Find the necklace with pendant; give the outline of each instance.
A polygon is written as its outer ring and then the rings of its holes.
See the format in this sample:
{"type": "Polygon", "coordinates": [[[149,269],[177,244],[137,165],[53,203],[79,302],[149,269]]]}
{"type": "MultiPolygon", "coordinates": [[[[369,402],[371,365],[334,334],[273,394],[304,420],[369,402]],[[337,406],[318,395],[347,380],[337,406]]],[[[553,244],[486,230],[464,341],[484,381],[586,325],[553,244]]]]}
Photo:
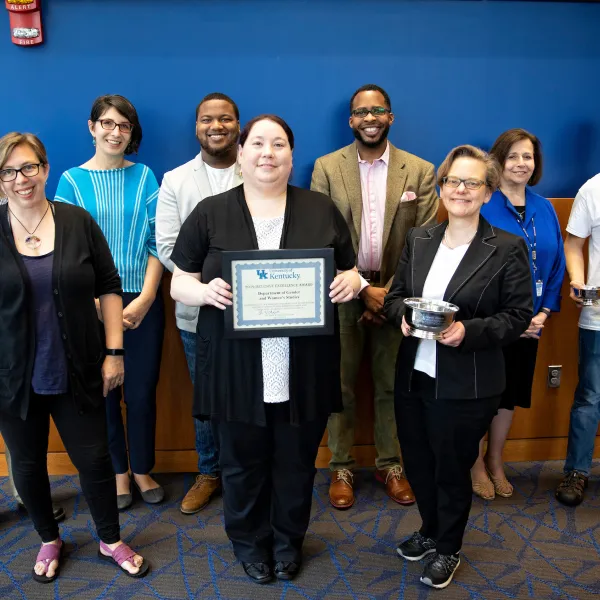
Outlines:
{"type": "Polygon", "coordinates": [[[41,245],[42,241],[35,233],[41,224],[50,208],[50,202],[47,203],[47,208],[34,230],[31,233],[18,218],[10,208],[8,207],[9,212],[28,234],[24,240],[25,245],[30,249],[35,250],[41,245]]]}

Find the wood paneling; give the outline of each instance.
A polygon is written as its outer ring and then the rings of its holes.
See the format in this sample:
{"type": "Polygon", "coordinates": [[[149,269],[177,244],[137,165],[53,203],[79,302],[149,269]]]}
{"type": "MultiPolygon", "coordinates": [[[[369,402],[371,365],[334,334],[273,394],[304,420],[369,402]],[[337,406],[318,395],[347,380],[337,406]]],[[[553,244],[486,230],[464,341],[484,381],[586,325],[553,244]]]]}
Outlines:
{"type": "MultiPolygon", "coordinates": [[[[569,285],[565,276],[562,310],[547,322],[540,344],[533,388],[532,408],[528,410],[517,409],[505,453],[506,460],[526,460],[559,459],[565,456],[569,421],[569,413],[577,378],[577,327],[578,311],[568,297],[569,285]],[[547,388],[547,366],[562,364],[562,383],[558,389],[547,388]]],[[[158,388],[156,472],[194,471],[198,462],[194,449],[194,428],[191,413],[192,388],[186,364],[181,340],[175,324],[173,303],[169,295],[170,274],[165,274],[162,289],[166,305],[167,319],[160,378],[158,388]]],[[[365,362],[361,366],[357,392],[358,398],[354,454],[360,466],[370,466],[374,464],[375,451],[373,445],[373,397],[369,365],[365,362]]],[[[54,426],[52,426],[49,447],[49,468],[52,473],[73,473],[74,469],[70,463],[54,426]]],[[[553,199],[553,204],[564,232],[572,204],[572,199],[553,199]]],[[[319,467],[326,467],[329,455],[324,437],[317,461],[319,467]]],[[[5,473],[4,457],[0,455],[0,475],[5,473]]],[[[439,217],[445,219],[445,211],[441,207],[439,217]]],[[[0,439],[0,452],[4,445],[0,439]]]]}

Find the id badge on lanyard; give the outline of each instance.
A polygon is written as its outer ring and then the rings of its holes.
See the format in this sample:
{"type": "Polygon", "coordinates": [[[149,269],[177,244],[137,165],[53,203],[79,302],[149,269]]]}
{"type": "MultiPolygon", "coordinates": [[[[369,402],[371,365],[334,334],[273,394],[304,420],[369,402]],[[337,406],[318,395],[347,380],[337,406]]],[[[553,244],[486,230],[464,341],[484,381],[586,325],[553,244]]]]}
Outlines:
{"type": "Polygon", "coordinates": [[[541,280],[537,280],[536,283],[536,295],[537,297],[541,297],[542,296],[543,288],[543,281],[541,280]]]}

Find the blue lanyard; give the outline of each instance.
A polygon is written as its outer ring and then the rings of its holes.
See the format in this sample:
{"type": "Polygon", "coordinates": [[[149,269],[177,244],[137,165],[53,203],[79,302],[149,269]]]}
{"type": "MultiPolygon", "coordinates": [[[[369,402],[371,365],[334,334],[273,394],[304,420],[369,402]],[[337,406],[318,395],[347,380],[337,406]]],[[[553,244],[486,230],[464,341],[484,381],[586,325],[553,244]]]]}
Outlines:
{"type": "Polygon", "coordinates": [[[524,225],[523,220],[520,215],[517,215],[516,219],[522,230],[526,239],[528,244],[531,251],[532,261],[532,265],[534,273],[534,279],[537,272],[537,235],[534,218],[532,216],[533,242],[531,239],[524,225]]]}

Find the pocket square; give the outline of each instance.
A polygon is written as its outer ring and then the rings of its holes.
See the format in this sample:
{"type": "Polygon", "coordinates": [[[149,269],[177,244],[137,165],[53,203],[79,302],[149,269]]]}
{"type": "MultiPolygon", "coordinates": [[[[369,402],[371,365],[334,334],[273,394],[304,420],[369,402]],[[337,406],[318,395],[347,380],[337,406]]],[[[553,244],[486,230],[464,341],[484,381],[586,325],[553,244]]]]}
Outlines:
{"type": "Polygon", "coordinates": [[[403,193],[400,199],[400,202],[414,201],[417,197],[415,193],[411,191],[409,191],[403,193]]]}

